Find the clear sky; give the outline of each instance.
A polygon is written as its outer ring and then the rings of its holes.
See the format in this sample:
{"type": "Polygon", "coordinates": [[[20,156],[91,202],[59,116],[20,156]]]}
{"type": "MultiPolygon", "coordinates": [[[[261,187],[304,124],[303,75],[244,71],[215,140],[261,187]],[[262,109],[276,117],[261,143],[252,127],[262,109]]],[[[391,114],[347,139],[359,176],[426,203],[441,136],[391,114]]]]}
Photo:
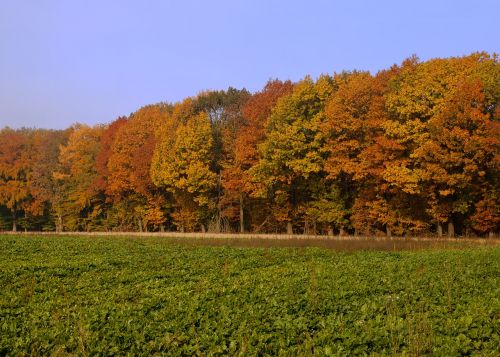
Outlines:
{"type": "Polygon", "coordinates": [[[0,126],[62,128],[77,122],[90,124],[110,122],[120,115],[127,115],[144,105],[164,101],[173,102],[207,89],[225,89],[229,86],[257,91],[271,78],[298,80],[307,74],[316,75],[355,69],[375,71],[400,62],[414,53],[422,59],[463,55],[476,51],[500,52],[500,0],[347,0],[343,1],[295,0],[197,0],[158,1],[148,0],[0,0],[0,126]]]}

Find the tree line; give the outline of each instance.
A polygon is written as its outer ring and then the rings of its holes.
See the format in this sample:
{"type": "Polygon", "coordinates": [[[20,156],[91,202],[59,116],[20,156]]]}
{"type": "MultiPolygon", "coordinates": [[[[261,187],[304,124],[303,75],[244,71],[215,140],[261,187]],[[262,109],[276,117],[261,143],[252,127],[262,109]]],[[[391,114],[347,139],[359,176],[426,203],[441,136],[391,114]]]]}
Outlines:
{"type": "Polygon", "coordinates": [[[484,235],[497,233],[499,224],[499,173],[500,65],[496,54],[474,53],[467,56],[421,61],[413,57],[373,75],[368,72],[354,71],[323,75],[316,79],[306,77],[298,82],[270,80],[261,91],[254,93],[233,88],[217,91],[206,91],[177,103],[159,103],[142,107],[128,117],[121,117],[106,125],[89,126],[78,123],[65,130],[3,128],[0,132],[0,229],[74,231],[148,231],[275,232],[318,234],[409,235],[438,234],[484,235]]]}

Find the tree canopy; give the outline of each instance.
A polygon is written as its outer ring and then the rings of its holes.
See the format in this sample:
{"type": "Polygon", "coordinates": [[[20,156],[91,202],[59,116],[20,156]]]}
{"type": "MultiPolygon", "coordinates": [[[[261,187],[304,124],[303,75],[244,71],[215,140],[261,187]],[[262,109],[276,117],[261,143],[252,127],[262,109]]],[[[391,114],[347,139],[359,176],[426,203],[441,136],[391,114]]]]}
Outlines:
{"type": "Polygon", "coordinates": [[[91,126],[76,124],[65,130],[19,129],[4,128],[0,132],[0,229],[103,231],[149,231],[276,232],[320,234],[413,235],[484,235],[497,233],[499,227],[500,65],[498,56],[482,52],[464,56],[421,61],[415,56],[378,73],[353,71],[322,75],[315,79],[308,76],[296,82],[272,79],[257,93],[235,88],[206,91],[177,103],[159,103],[144,106],[126,117],[120,117],[106,125],[91,126]]]}

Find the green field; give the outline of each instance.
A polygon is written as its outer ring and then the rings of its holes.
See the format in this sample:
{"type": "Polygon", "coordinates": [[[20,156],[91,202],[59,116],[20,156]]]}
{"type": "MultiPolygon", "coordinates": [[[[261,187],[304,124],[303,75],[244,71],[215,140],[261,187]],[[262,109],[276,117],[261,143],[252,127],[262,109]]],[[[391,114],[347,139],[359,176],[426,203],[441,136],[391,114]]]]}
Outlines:
{"type": "Polygon", "coordinates": [[[184,244],[179,240],[161,238],[0,236],[0,355],[149,355],[153,354],[182,355],[428,355],[447,356],[466,355],[497,356],[500,349],[500,246],[473,247],[458,245],[400,251],[382,250],[341,251],[334,249],[307,247],[230,247],[219,241],[213,246],[206,246],[199,240],[184,244]]]}

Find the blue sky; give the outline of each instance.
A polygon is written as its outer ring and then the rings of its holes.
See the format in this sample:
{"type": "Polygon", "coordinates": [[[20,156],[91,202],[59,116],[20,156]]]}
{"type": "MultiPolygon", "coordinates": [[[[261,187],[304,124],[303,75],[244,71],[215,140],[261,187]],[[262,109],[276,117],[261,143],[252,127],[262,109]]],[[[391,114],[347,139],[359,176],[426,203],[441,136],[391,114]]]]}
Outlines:
{"type": "Polygon", "coordinates": [[[491,53],[500,51],[500,0],[340,1],[293,1],[261,0],[233,1],[73,0],[0,0],[0,126],[62,128],[77,122],[92,124],[109,122],[121,115],[127,115],[144,105],[161,101],[173,102],[207,89],[225,89],[229,86],[257,91],[271,78],[298,80],[308,73],[313,76],[353,69],[376,71],[398,62],[415,53],[422,59],[462,55],[483,50],[491,53]]]}

